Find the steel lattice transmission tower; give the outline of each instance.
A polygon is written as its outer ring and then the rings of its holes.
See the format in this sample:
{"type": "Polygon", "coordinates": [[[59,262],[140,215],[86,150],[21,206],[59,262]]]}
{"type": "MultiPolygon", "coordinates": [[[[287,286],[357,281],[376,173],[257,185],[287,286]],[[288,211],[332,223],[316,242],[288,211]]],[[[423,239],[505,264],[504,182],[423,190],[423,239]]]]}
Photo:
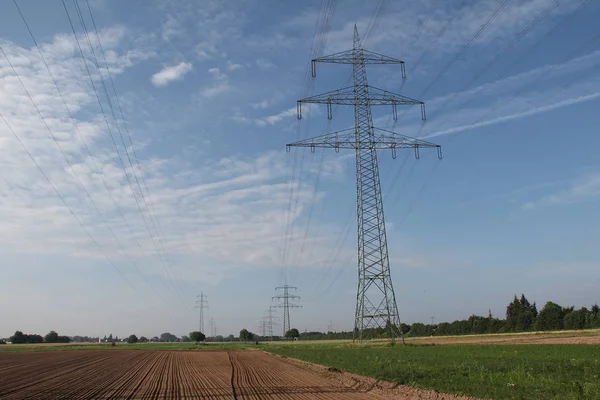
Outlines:
{"type": "Polygon", "coordinates": [[[278,317],[273,315],[275,311],[273,306],[271,306],[268,311],[266,319],[267,319],[268,323],[268,329],[270,340],[273,340],[274,332],[274,326],[279,325],[276,321],[278,317]]]}
{"type": "Polygon", "coordinates": [[[199,309],[199,331],[205,334],[207,333],[204,330],[204,310],[209,308],[208,307],[208,303],[206,295],[204,295],[202,291],[201,294],[197,296],[196,304],[195,308],[199,309]]]}
{"type": "Polygon", "coordinates": [[[297,308],[302,307],[296,304],[290,302],[290,300],[294,301],[300,299],[300,297],[289,292],[297,290],[297,287],[291,286],[286,284],[280,287],[276,287],[276,291],[282,291],[278,295],[271,297],[274,299],[283,300],[283,302],[276,305],[273,307],[283,308],[283,335],[285,338],[285,333],[290,330],[290,321],[289,308],[297,308]]]}
{"type": "Polygon", "coordinates": [[[414,149],[416,158],[419,158],[419,148],[436,148],[441,159],[441,146],[374,127],[371,106],[387,105],[392,107],[393,117],[397,120],[397,105],[420,105],[422,120],[425,116],[424,102],[371,86],[367,82],[366,64],[400,64],[402,77],[406,77],[403,61],[363,49],[356,25],[354,32],[353,49],[314,59],[311,63],[313,77],[316,77],[316,63],[352,64],[353,86],[302,99],[297,102],[298,119],[302,119],[302,104],[307,103],[326,104],[328,118],[332,119],[332,105],[353,105],[355,127],[286,145],[288,151],[293,147],[310,147],[312,151],[317,147],[355,150],[356,156],[358,245],[358,285],[354,332],[354,339],[361,341],[369,337],[376,331],[372,328],[386,328],[392,340],[402,334],[394,290],[391,279],[377,156],[377,149],[391,149],[393,158],[396,158],[396,149],[403,148],[414,149]]]}

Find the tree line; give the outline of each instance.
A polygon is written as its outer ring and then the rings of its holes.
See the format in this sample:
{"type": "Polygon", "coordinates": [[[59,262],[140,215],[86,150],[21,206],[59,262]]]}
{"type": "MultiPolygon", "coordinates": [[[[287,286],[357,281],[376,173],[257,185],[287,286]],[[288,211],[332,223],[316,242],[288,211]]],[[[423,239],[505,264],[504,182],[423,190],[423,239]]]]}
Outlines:
{"type": "MultiPolygon", "coordinates": [[[[434,324],[415,323],[408,325],[403,323],[398,327],[387,327],[364,330],[364,336],[386,338],[390,333],[392,328],[396,331],[401,330],[404,335],[415,337],[420,336],[434,336],[503,333],[541,331],[574,330],[600,328],[600,308],[596,303],[589,308],[584,307],[577,309],[573,306],[565,307],[550,301],[546,303],[542,309],[538,311],[536,303],[532,303],[522,294],[520,298],[515,295],[513,300],[507,305],[504,319],[496,318],[489,311],[488,316],[473,315],[466,319],[434,324]]],[[[223,342],[262,340],[280,340],[280,337],[262,337],[242,328],[238,338],[233,335],[209,337],[198,331],[191,332],[188,336],[184,335],[180,338],[168,332],[149,338],[132,335],[122,340],[112,334],[102,339],[84,336],[60,336],[53,330],[43,337],[37,334],[25,334],[19,330],[8,340],[14,344],[37,343],[44,343],[95,342],[113,342],[126,341],[130,343],[157,342],[200,342],[204,341],[223,342]]],[[[295,327],[285,334],[285,339],[314,340],[326,340],[353,339],[354,331],[330,332],[299,332],[295,327]]]]}
{"type": "MultiPolygon", "coordinates": [[[[473,315],[466,319],[434,324],[414,323],[410,325],[402,323],[400,327],[403,334],[411,337],[480,334],[531,332],[538,331],[577,330],[600,328],[600,306],[594,304],[589,309],[585,307],[576,310],[574,306],[565,307],[550,301],[546,303],[542,309],[538,311],[536,303],[532,303],[522,294],[520,298],[515,295],[513,300],[507,305],[504,319],[496,318],[489,312],[487,316],[473,315]]],[[[353,331],[333,332],[302,332],[298,335],[300,340],[327,340],[352,339],[354,335],[353,331]]],[[[384,338],[389,335],[390,327],[369,329],[363,333],[368,337],[379,337],[384,338]]]]}
{"type": "Polygon", "coordinates": [[[68,343],[72,340],[67,336],[60,336],[56,331],[51,331],[43,337],[38,334],[25,334],[21,331],[16,331],[14,335],[9,338],[9,341],[14,344],[23,344],[46,343],[68,343]]]}

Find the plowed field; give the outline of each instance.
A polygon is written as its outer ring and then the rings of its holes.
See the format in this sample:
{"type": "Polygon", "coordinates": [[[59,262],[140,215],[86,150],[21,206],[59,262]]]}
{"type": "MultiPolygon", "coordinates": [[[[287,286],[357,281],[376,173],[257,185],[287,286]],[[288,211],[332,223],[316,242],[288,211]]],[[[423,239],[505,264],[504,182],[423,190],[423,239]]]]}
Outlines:
{"type": "Polygon", "coordinates": [[[97,351],[10,353],[0,354],[0,399],[229,399],[287,399],[291,400],[312,399],[378,399],[387,398],[357,386],[349,386],[318,373],[257,351],[220,352],[134,351],[113,350],[109,351],[97,351]]]}

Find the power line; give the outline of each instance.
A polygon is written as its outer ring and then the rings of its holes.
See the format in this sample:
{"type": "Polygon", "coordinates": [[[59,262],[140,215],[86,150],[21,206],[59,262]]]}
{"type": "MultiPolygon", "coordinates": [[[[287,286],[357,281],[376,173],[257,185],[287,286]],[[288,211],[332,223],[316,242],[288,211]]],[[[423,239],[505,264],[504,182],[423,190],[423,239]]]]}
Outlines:
{"type": "MultiPolygon", "coordinates": [[[[285,212],[286,223],[283,238],[282,261],[280,280],[286,283],[288,274],[287,270],[290,253],[289,247],[294,234],[299,198],[297,194],[302,185],[302,171],[304,167],[304,155],[300,158],[299,170],[296,175],[298,163],[298,151],[294,151],[288,206],[285,212]],[[295,218],[292,220],[292,214],[295,218]]],[[[323,0],[321,6],[310,51],[311,59],[321,54],[324,48],[332,17],[335,14],[336,0],[323,0]]],[[[314,89],[314,79],[310,80],[310,72],[311,70],[310,65],[305,72],[303,92],[310,94],[314,89]]],[[[298,140],[300,138],[301,128],[300,122],[298,120],[296,136],[298,140]]],[[[305,134],[308,130],[310,118],[306,125],[305,134]]]]}
{"type": "Polygon", "coordinates": [[[281,293],[271,298],[274,299],[283,300],[283,302],[276,305],[273,307],[283,308],[283,337],[285,337],[285,333],[289,331],[291,326],[290,319],[290,308],[296,308],[303,307],[292,302],[301,298],[300,297],[291,293],[297,290],[297,287],[291,286],[286,284],[280,287],[276,287],[275,290],[281,293]]]}
{"type": "MultiPolygon", "coordinates": [[[[316,196],[321,174],[322,173],[323,163],[326,152],[323,150],[318,173],[315,179],[315,183],[313,193],[313,198],[309,210],[309,215],[305,229],[305,231],[300,248],[299,256],[303,255],[305,243],[312,218],[313,209],[315,204],[316,196]]],[[[372,15],[364,38],[363,39],[363,43],[365,43],[370,35],[376,28],[378,26],[379,20],[384,13],[390,2],[389,0],[379,0],[372,15]]],[[[325,132],[330,134],[331,123],[329,118],[326,124],[325,132]]],[[[331,109],[331,117],[334,114],[339,104],[335,104],[331,109]]],[[[352,77],[352,73],[348,73],[346,87],[352,77]]],[[[326,275],[330,267],[326,269],[325,275],[326,275]]],[[[318,280],[320,286],[322,279],[318,280]]],[[[320,53],[311,58],[316,58],[320,53]]],[[[294,262],[292,266],[297,266],[294,262]]],[[[308,122],[307,127],[306,131],[308,131],[308,122]]],[[[291,279],[294,280],[295,276],[291,279]]],[[[314,75],[314,69],[312,68],[314,75]]]]}
{"type": "Polygon", "coordinates": [[[553,35],[571,20],[587,6],[593,1],[591,0],[585,0],[579,4],[579,6],[568,14],[555,25],[547,32],[524,51],[523,51],[519,57],[494,77],[491,81],[484,84],[470,96],[457,106],[443,118],[437,120],[435,125],[430,130],[436,129],[444,123],[451,115],[464,108],[474,100],[480,98],[480,95],[486,91],[494,85],[500,80],[506,77],[519,65],[532,54],[542,43],[553,35]]]}
{"type": "Polygon", "coordinates": [[[58,141],[54,133],[48,124],[45,118],[31,95],[1,45],[0,50],[20,83],[27,96],[30,100],[34,108],[48,131],[50,136],[62,155],[69,167],[79,186],[84,192],[96,212],[118,245],[121,250],[126,256],[132,264],[137,272],[143,277],[154,291],[164,300],[166,300],[150,284],[146,277],[139,269],[137,265],[116,235],[108,223],[108,222],[92,198],[91,195],[87,189],[83,184],[77,172],[58,141]]]}
{"type": "MultiPolygon", "coordinates": [[[[450,27],[452,24],[458,13],[454,13],[447,21],[440,30],[437,35],[437,39],[439,40],[445,33],[450,27]]],[[[415,62],[413,66],[413,70],[417,70],[420,64],[429,52],[431,50],[425,50],[421,55],[415,62]]],[[[463,0],[459,6],[458,8],[461,9],[466,5],[468,0],[463,0]]]]}
{"type": "Polygon", "coordinates": [[[57,196],[68,210],[71,215],[85,232],[88,237],[94,244],[105,258],[113,267],[123,279],[127,282],[129,286],[137,292],[137,289],[123,273],[91,234],[90,232],[68,204],[65,199],[60,193],[28,149],[17,133],[15,132],[2,113],[0,111],[0,117],[25,151],[36,167],[51,187],[57,196]]]}
{"type": "MultiPolygon", "coordinates": [[[[309,213],[302,242],[300,247],[299,256],[302,257],[304,250],[305,244],[312,219],[312,216],[315,204],[317,192],[323,167],[324,159],[326,152],[324,148],[323,150],[318,171],[318,172],[315,178],[313,193],[313,197],[309,207],[309,213]]],[[[379,0],[371,17],[363,42],[364,44],[370,35],[377,27],[380,19],[389,5],[390,0],[379,0]]],[[[331,133],[331,120],[327,119],[325,131],[327,133],[331,133]]],[[[334,114],[339,104],[335,104],[331,109],[331,117],[334,114]]],[[[347,85],[353,75],[350,73],[347,79],[347,85]]],[[[318,52],[311,58],[315,58],[322,53],[318,52]]],[[[295,275],[292,275],[292,282],[295,279],[295,275]]],[[[297,270],[298,269],[292,269],[292,274],[297,270]]],[[[298,267],[295,262],[291,265],[298,267]]],[[[308,122],[306,128],[306,133],[308,130],[308,122]]],[[[298,252],[296,258],[298,258],[298,252]]]]}
{"type": "MultiPolygon", "coordinates": [[[[142,188],[140,188],[146,207],[150,206],[148,211],[154,227],[159,232],[158,240],[170,268],[173,269],[172,261],[169,252],[169,245],[168,240],[161,227],[160,221],[156,216],[156,211],[150,197],[144,173],[142,169],[136,153],[131,134],[128,127],[127,121],[120,103],[118,95],[106,56],[89,2],[89,0],[86,0],[86,3],[96,36],[97,40],[106,68],[107,72],[113,91],[118,108],[125,131],[128,137],[131,150],[134,160],[140,173],[140,178],[143,188],[147,194],[144,197],[142,188]]],[[[139,188],[139,182],[135,173],[135,169],[132,164],[124,140],[123,144],[139,188]]],[[[183,292],[179,279],[176,275],[178,285],[183,292]]]]}
{"type": "MultiPolygon", "coordinates": [[[[551,4],[538,15],[535,19],[531,21],[529,25],[523,29],[499,52],[481,68],[476,72],[469,82],[468,82],[458,91],[451,96],[439,107],[435,111],[436,113],[443,109],[458,96],[459,93],[462,92],[468,88],[484,74],[488,71],[510,50],[523,39],[538,25],[543,21],[561,4],[563,0],[556,0],[551,4]]],[[[435,114],[429,113],[433,117],[435,114]]]]}
{"type": "Polygon", "coordinates": [[[506,6],[510,0],[503,0],[501,3],[492,13],[473,35],[450,60],[426,87],[420,94],[418,97],[424,96],[450,68],[454,63],[458,61],[462,55],[466,52],[477,39],[485,30],[488,26],[506,6]]]}
{"type": "MultiPolygon", "coordinates": [[[[79,185],[84,191],[89,200],[123,253],[124,253],[135,269],[151,288],[165,303],[169,304],[164,298],[154,287],[147,278],[141,271],[131,256],[127,251],[110,226],[106,218],[100,211],[90,194],[81,181],[78,174],[64,152],[57,140],[54,134],[46,123],[44,118],[23,83],[4,51],[1,50],[26,93],[32,102],[37,112],[44,122],[50,133],[52,138],[67,162],[79,185]]],[[[22,12],[15,0],[13,1],[28,31],[55,86],[63,104],[74,126],[77,133],[85,148],[96,171],[101,178],[109,196],[119,212],[130,232],[133,235],[132,229],[111,192],[106,181],[97,164],[85,139],[81,133],[77,124],[67,104],[55,78],[51,71],[47,62],[22,12]]]]}
{"type": "Polygon", "coordinates": [[[377,149],[390,149],[394,158],[397,149],[411,148],[419,159],[419,148],[435,148],[441,158],[441,147],[432,143],[408,137],[374,127],[371,106],[382,105],[392,106],[395,114],[397,105],[420,105],[424,119],[423,102],[370,86],[367,81],[366,64],[395,64],[404,65],[403,61],[365,50],[362,46],[356,25],[354,25],[353,49],[311,60],[313,65],[317,62],[352,65],[354,86],[298,100],[298,117],[301,118],[302,104],[326,104],[328,108],[328,117],[331,118],[331,104],[350,105],[354,107],[354,127],[314,138],[288,144],[287,147],[309,147],[313,149],[317,147],[354,150],[356,158],[358,251],[358,269],[359,275],[355,321],[355,338],[362,342],[366,335],[378,328],[386,328],[392,340],[396,337],[400,321],[390,271],[377,154],[377,149]]]}
{"type": "MultiPolygon", "coordinates": [[[[151,231],[134,188],[118,146],[109,123],[107,115],[105,111],[86,59],[69,12],[64,0],[61,0],[70,25],[86,70],[100,108],[114,147],[120,162],[120,163],[138,209],[153,243],[160,261],[161,262],[169,280],[174,289],[175,289],[172,279],[164,263],[164,261],[156,243],[154,236],[151,231]]],[[[96,61],[95,64],[100,74],[100,78],[111,109],[112,109],[112,104],[102,77],[99,66],[95,57],[95,53],[89,39],[89,35],[86,35],[90,49],[96,61]]],[[[115,122],[117,121],[115,117],[115,122]]]]}
{"type": "MultiPolygon", "coordinates": [[[[478,117],[468,125],[475,125],[484,121],[493,113],[497,111],[511,102],[518,96],[530,87],[544,79],[560,66],[574,58],[579,52],[591,44],[600,39],[600,34],[597,34],[580,46],[576,48],[566,56],[558,63],[554,64],[549,68],[545,69],[539,74],[529,83],[520,87],[510,95],[505,97],[505,102],[498,104],[490,109],[483,115],[478,117]]],[[[558,24],[542,38],[537,41],[530,49],[536,47],[551,34],[555,33],[558,29],[571,19],[575,15],[583,9],[591,0],[586,0],[575,10],[558,24]]],[[[432,179],[425,179],[417,194],[410,204],[404,219],[405,220],[417,204],[418,196],[424,192],[427,185],[432,179]]],[[[563,90],[573,83],[571,82],[560,87],[551,95],[544,98],[547,99],[554,97],[559,92],[563,90]]],[[[437,163],[429,175],[435,172],[439,163],[437,163]]],[[[478,136],[481,138],[484,137],[490,133],[486,132],[478,136]]],[[[524,59],[523,55],[520,60],[524,59]]]]}
{"type": "MultiPolygon", "coordinates": [[[[485,91],[494,85],[501,79],[505,78],[517,66],[537,49],[542,43],[553,35],[569,22],[588,5],[592,3],[592,0],[584,0],[573,10],[562,19],[547,32],[530,46],[513,62],[506,68],[495,76],[493,80],[483,85],[468,98],[454,109],[454,113],[465,107],[485,91]]],[[[507,103],[497,105],[491,110],[483,116],[477,118],[468,125],[474,125],[482,121],[493,112],[507,103]]],[[[418,195],[413,198],[408,208],[403,221],[410,215],[417,203],[418,195]]],[[[418,192],[420,194],[424,192],[431,179],[424,179],[421,187],[418,192]]],[[[451,114],[447,114],[445,118],[438,120],[436,124],[432,129],[433,130],[445,122],[451,114]]],[[[545,71],[536,78],[536,82],[543,78],[543,75],[553,71],[545,71]]],[[[513,97],[522,92],[522,88],[520,88],[509,97],[513,97]]],[[[429,175],[433,174],[437,170],[438,162],[429,175]]],[[[486,136],[486,133],[479,135],[480,138],[486,136]]],[[[420,133],[423,127],[422,126],[418,133],[420,133]]],[[[521,32],[528,32],[526,29],[521,32]]]]}

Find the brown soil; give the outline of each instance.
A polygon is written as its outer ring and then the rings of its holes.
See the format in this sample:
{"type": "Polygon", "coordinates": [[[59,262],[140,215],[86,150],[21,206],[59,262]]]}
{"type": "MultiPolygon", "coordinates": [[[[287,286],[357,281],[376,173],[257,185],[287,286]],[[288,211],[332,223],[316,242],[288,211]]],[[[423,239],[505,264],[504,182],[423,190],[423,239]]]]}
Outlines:
{"type": "Polygon", "coordinates": [[[3,353],[0,357],[0,399],[215,399],[287,399],[291,400],[314,399],[330,400],[343,399],[460,399],[458,397],[391,384],[342,372],[330,371],[324,367],[294,360],[286,360],[257,351],[208,352],[129,351],[111,350],[107,351],[77,351],[26,353],[3,353]]]}

